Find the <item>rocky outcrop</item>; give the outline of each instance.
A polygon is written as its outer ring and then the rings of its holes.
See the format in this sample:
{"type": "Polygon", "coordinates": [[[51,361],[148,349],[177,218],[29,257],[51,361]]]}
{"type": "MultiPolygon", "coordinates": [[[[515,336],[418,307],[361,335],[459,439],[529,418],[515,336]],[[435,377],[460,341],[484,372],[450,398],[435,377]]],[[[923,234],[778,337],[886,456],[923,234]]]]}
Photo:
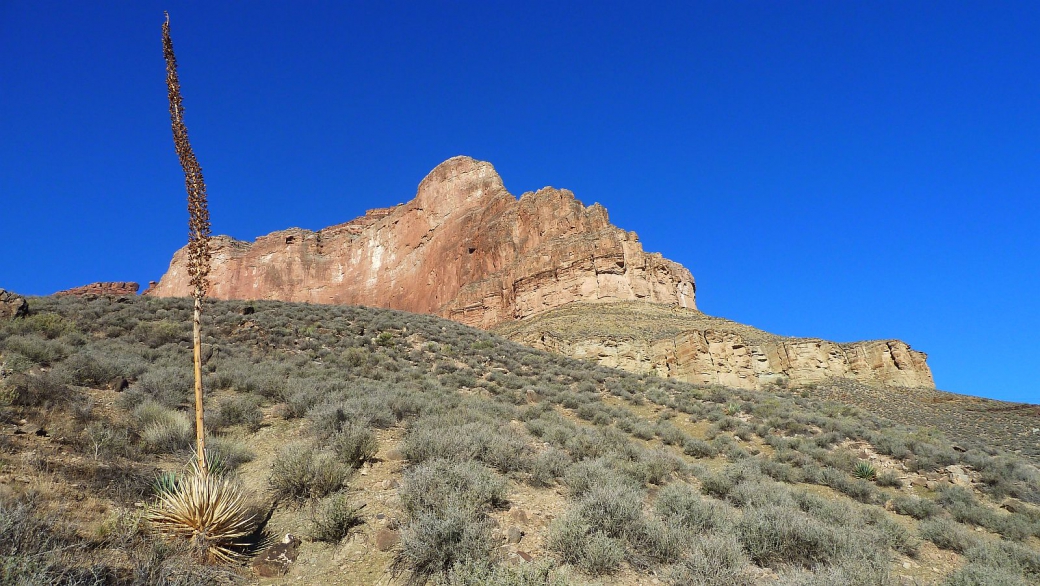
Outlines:
{"type": "Polygon", "coordinates": [[[0,288],[0,319],[5,319],[21,317],[28,315],[29,309],[27,301],[24,298],[0,288]]]}
{"type": "MultiPolygon", "coordinates": [[[[606,210],[597,204],[585,207],[570,191],[548,188],[523,194],[519,199],[507,192],[491,164],[457,156],[437,166],[420,184],[415,198],[406,204],[367,212],[366,216],[315,232],[296,228],[273,233],[248,243],[221,236],[212,238],[211,296],[223,299],[263,299],[372,306],[435,314],[481,328],[528,317],[574,301],[607,302],[635,300],[695,308],[694,281],[690,271],[656,253],[645,253],[636,235],[611,225],[606,210]]],[[[185,249],[176,252],[167,273],[146,294],[157,296],[190,296],[185,249]]]]}
{"type": "Polygon", "coordinates": [[[524,321],[500,326],[497,332],[526,345],[638,373],[650,373],[699,384],[717,384],[738,388],[761,388],[770,384],[805,384],[833,378],[845,378],[894,386],[935,388],[925,354],[898,340],[837,343],[824,340],[776,336],[748,326],[695,311],[647,304],[619,304],[592,309],[575,304],[524,321]]]}
{"type": "Polygon", "coordinates": [[[83,286],[60,291],[54,294],[56,296],[77,296],[81,297],[96,296],[121,297],[132,296],[136,296],[139,288],[139,284],[135,282],[98,282],[83,286]]]}

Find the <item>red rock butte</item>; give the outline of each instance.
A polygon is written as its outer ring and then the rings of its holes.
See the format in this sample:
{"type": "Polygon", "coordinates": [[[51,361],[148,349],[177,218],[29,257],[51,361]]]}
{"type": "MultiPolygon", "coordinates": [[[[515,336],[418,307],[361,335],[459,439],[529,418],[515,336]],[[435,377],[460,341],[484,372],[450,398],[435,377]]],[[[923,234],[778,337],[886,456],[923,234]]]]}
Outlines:
{"type": "MultiPolygon", "coordinates": [[[[368,211],[363,217],[314,232],[297,228],[275,232],[247,243],[224,236],[212,237],[211,297],[223,299],[263,299],[334,304],[353,304],[434,314],[484,329],[533,315],[573,302],[643,301],[695,309],[695,285],[690,271],[656,253],[644,252],[636,234],[611,225],[606,210],[597,204],[585,207],[570,191],[548,187],[516,197],[507,192],[492,164],[459,155],[438,165],[420,183],[414,200],[398,206],[368,211]]],[[[184,248],[176,252],[167,273],[144,294],[161,297],[191,295],[184,248]]]]}

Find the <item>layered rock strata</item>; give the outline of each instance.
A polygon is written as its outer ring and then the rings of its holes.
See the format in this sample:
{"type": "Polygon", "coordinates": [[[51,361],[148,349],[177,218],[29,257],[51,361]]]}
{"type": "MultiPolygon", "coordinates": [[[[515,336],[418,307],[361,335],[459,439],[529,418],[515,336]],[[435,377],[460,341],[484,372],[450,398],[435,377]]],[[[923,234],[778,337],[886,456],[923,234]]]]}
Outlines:
{"type": "MultiPolygon", "coordinates": [[[[644,252],[636,234],[610,225],[606,209],[597,204],[586,207],[568,190],[546,188],[514,198],[490,163],[457,156],[437,166],[420,184],[415,198],[406,204],[367,212],[366,216],[315,232],[296,228],[275,232],[249,243],[222,236],[212,238],[211,296],[223,299],[262,299],[384,307],[433,314],[482,328],[527,317],[576,301],[598,303],[637,300],[695,309],[695,285],[690,271],[656,253],[644,252]]],[[[145,293],[156,296],[190,296],[185,249],[176,252],[167,273],[145,293]]]]}
{"type": "Polygon", "coordinates": [[[926,361],[927,355],[898,340],[881,340],[847,343],[837,343],[819,339],[781,337],[724,319],[712,317],[696,311],[658,305],[621,303],[592,309],[576,304],[554,310],[528,320],[499,326],[496,332],[529,346],[638,373],[649,373],[699,384],[717,384],[738,388],[762,388],[770,384],[805,384],[832,378],[846,378],[868,383],[907,387],[935,387],[932,375],[926,361]]]}
{"type": "Polygon", "coordinates": [[[135,282],[98,282],[57,292],[56,291],[55,296],[78,296],[82,297],[91,296],[106,296],[115,297],[136,296],[140,286],[135,282]]]}

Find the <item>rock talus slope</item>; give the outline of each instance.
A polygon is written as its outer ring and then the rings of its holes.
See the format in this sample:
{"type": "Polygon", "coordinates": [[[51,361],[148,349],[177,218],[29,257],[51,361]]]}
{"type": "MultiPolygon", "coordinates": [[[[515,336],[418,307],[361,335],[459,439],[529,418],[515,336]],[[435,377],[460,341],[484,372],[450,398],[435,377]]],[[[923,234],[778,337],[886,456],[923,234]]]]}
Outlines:
{"type": "MultiPolygon", "coordinates": [[[[547,188],[523,194],[518,200],[508,192],[490,163],[457,156],[437,166],[422,180],[414,200],[394,207],[370,211],[360,218],[315,232],[296,228],[275,232],[249,243],[222,236],[212,238],[211,296],[223,299],[267,299],[383,307],[434,314],[482,328],[527,317],[574,301],[603,302],[638,300],[695,308],[695,285],[690,271],[656,253],[645,253],[635,234],[610,225],[606,211],[601,205],[584,206],[570,191],[547,188]]],[[[145,294],[157,296],[190,296],[185,249],[177,251],[165,276],[145,294]]]]}

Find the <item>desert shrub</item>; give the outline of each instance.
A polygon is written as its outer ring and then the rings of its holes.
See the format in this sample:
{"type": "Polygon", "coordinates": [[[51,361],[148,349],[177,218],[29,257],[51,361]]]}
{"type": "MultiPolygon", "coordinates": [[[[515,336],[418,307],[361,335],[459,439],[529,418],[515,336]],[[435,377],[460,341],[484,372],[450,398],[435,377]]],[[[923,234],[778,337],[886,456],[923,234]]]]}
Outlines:
{"type": "Polygon", "coordinates": [[[740,543],[731,535],[707,533],[694,536],[691,540],[688,553],[681,562],[670,568],[665,574],[665,583],[675,586],[697,585],[704,586],[752,586],[754,582],[747,554],[743,550],[740,543]]]}
{"type": "Polygon", "coordinates": [[[955,571],[944,579],[940,586],[1028,586],[1034,583],[1009,569],[984,565],[969,564],[955,571]]]}
{"type": "Polygon", "coordinates": [[[432,459],[479,460],[495,467],[503,472],[519,471],[527,467],[531,449],[525,438],[508,426],[496,427],[488,423],[478,422],[460,423],[449,418],[429,417],[420,420],[407,434],[401,450],[402,454],[412,462],[419,463],[432,459]]]}
{"type": "Polygon", "coordinates": [[[359,507],[352,505],[348,496],[343,493],[336,493],[322,500],[318,505],[311,517],[313,528],[311,536],[315,541],[337,543],[347,536],[352,528],[363,523],[359,507]]]}
{"type": "Polygon", "coordinates": [[[337,491],[342,487],[348,477],[348,469],[335,460],[332,454],[325,452],[319,452],[307,444],[295,443],[284,447],[273,463],[269,483],[277,498],[298,502],[324,497],[337,491]]]}
{"type": "Polygon", "coordinates": [[[130,388],[142,391],[154,400],[167,406],[174,406],[186,401],[193,396],[194,375],[190,367],[160,367],[147,370],[130,388]]]}
{"type": "Polygon", "coordinates": [[[665,486],[658,492],[654,505],[655,512],[666,521],[696,533],[713,531],[726,532],[732,525],[736,513],[720,502],[703,498],[688,484],[677,482],[665,486]]]}
{"type": "Polygon", "coordinates": [[[666,445],[682,445],[687,437],[685,433],[673,424],[663,421],[657,424],[656,433],[666,445]]]}
{"type": "Polygon", "coordinates": [[[399,493],[404,509],[414,516],[423,511],[436,511],[446,509],[450,506],[473,511],[483,511],[499,506],[505,502],[506,492],[506,483],[504,479],[482,464],[472,461],[453,461],[440,459],[427,461],[406,471],[399,493]]]}
{"type": "Polygon", "coordinates": [[[790,565],[810,568],[820,564],[829,564],[845,558],[867,557],[879,555],[873,548],[868,536],[855,535],[845,527],[837,527],[818,521],[798,510],[773,505],[763,507],[747,509],[737,525],[737,535],[752,560],[761,565],[774,568],[790,565]]]}
{"type": "Polygon", "coordinates": [[[568,575],[556,569],[556,564],[549,560],[530,562],[517,566],[500,565],[485,561],[457,562],[445,576],[435,576],[435,585],[440,586],[565,586],[574,583],[568,575]]]}
{"type": "Polygon", "coordinates": [[[72,528],[59,520],[56,515],[44,513],[37,499],[30,495],[16,499],[5,494],[0,495],[0,583],[26,585],[44,584],[67,585],[90,584],[90,568],[79,567],[77,561],[86,555],[86,543],[79,539],[72,528]]]}
{"type": "Polygon", "coordinates": [[[206,423],[215,431],[228,426],[241,425],[250,431],[254,433],[260,429],[263,418],[263,413],[260,406],[260,399],[252,395],[243,395],[222,400],[214,412],[214,417],[206,423]]]}
{"type": "Polygon", "coordinates": [[[136,339],[151,348],[158,348],[166,344],[180,342],[186,342],[190,340],[190,331],[185,322],[176,322],[168,320],[161,320],[157,321],[141,321],[134,327],[133,334],[136,339]]]}
{"type": "Polygon", "coordinates": [[[341,460],[353,467],[359,467],[365,462],[374,458],[378,450],[378,442],[373,432],[369,429],[360,425],[349,423],[344,425],[331,439],[330,443],[333,450],[341,460]]]}
{"type": "Polygon", "coordinates": [[[775,480],[791,484],[800,482],[804,479],[804,475],[800,469],[785,463],[772,460],[762,460],[760,463],[760,469],[766,475],[775,480]]]}
{"type": "Polygon", "coordinates": [[[234,438],[217,436],[213,437],[207,436],[206,441],[206,449],[211,461],[227,471],[235,470],[243,464],[252,461],[255,455],[249,447],[242,441],[234,438]]]}
{"type": "Polygon", "coordinates": [[[918,528],[919,533],[922,538],[932,542],[939,548],[954,551],[958,553],[963,553],[977,544],[979,540],[971,531],[958,523],[945,517],[927,519],[921,522],[918,528]]]}
{"type": "Polygon", "coordinates": [[[725,499],[732,489],[738,484],[746,480],[755,480],[761,478],[761,473],[756,462],[748,460],[728,467],[716,473],[701,478],[701,489],[703,493],[721,499],[725,499]]]}
{"type": "Polygon", "coordinates": [[[727,493],[726,500],[739,508],[750,507],[759,507],[767,505],[775,505],[787,507],[795,506],[795,504],[789,492],[785,487],[765,478],[742,480],[727,493]]]}
{"type": "Polygon", "coordinates": [[[66,406],[75,400],[81,394],[70,389],[60,377],[51,372],[43,372],[35,375],[19,375],[0,380],[0,404],[4,404],[22,407],[43,407],[66,406]]]}
{"type": "Polygon", "coordinates": [[[897,474],[891,471],[886,471],[877,475],[875,482],[881,487],[902,488],[903,484],[901,480],[897,474]]]}
{"type": "Polygon", "coordinates": [[[571,462],[569,455],[564,451],[550,447],[535,456],[532,460],[529,469],[530,476],[528,482],[533,486],[544,487],[553,485],[559,477],[563,476],[571,462]]]}
{"type": "Polygon", "coordinates": [[[96,353],[90,352],[82,352],[70,356],[61,366],[61,370],[66,376],[69,382],[76,385],[92,387],[101,387],[106,385],[118,376],[123,375],[123,371],[115,363],[96,353]]]}
{"type": "Polygon", "coordinates": [[[436,575],[447,575],[453,567],[460,564],[486,561],[495,547],[490,519],[485,515],[479,514],[467,507],[460,507],[457,502],[452,502],[448,507],[435,510],[425,509],[419,510],[402,530],[400,544],[391,567],[393,577],[399,577],[406,571],[411,571],[408,584],[423,584],[436,575]]]}
{"type": "Polygon", "coordinates": [[[892,502],[893,508],[898,514],[910,516],[916,519],[921,520],[934,516],[940,513],[941,509],[934,501],[916,496],[900,496],[893,497],[892,502]]]}
{"type": "Polygon", "coordinates": [[[134,408],[133,417],[141,429],[140,436],[143,447],[148,451],[160,453],[169,453],[187,450],[193,446],[195,439],[194,421],[185,413],[168,408],[154,400],[147,400],[134,408]]]}
{"type": "Polygon", "coordinates": [[[598,485],[625,483],[637,485],[636,481],[630,477],[619,472],[616,460],[604,457],[593,460],[586,460],[573,464],[565,473],[564,480],[569,489],[572,497],[579,497],[585,494],[598,485]]]}
{"type": "Polygon", "coordinates": [[[719,451],[709,443],[699,439],[690,437],[686,437],[683,443],[683,450],[685,454],[695,458],[714,458],[719,451]]]}
{"type": "Polygon", "coordinates": [[[625,544],[620,540],[595,530],[577,514],[568,512],[553,522],[550,526],[545,547],[558,554],[563,562],[573,565],[592,576],[612,573],[619,568],[625,557],[625,544]]]}
{"type": "Polygon", "coordinates": [[[643,492],[630,483],[616,480],[609,482],[593,485],[577,502],[572,510],[574,514],[587,521],[594,530],[616,538],[623,538],[627,536],[641,524],[643,517],[642,506],[643,492]]]}
{"type": "Polygon", "coordinates": [[[879,500],[880,496],[875,486],[867,481],[857,478],[855,479],[851,478],[845,473],[835,468],[825,467],[822,472],[822,480],[824,484],[857,500],[866,504],[871,504],[875,503],[879,500]]]}

